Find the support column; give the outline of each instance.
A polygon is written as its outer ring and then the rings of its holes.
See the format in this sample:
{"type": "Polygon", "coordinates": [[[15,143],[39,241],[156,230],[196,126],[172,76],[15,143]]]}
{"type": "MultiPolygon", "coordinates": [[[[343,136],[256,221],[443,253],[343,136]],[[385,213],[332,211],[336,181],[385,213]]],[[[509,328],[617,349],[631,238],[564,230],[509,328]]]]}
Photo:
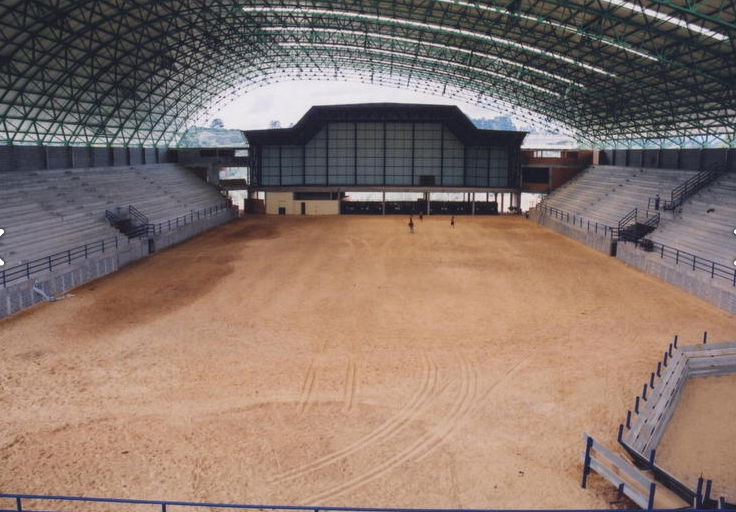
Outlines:
{"type": "Polygon", "coordinates": [[[386,194],[385,191],[383,191],[382,196],[382,215],[384,215],[386,214],[385,203],[386,200],[385,199],[386,194]]]}
{"type": "Polygon", "coordinates": [[[427,190],[425,194],[426,206],[426,215],[430,216],[430,192],[428,191],[427,190]]]}
{"type": "Polygon", "coordinates": [[[471,215],[475,216],[475,203],[476,195],[473,191],[472,195],[471,208],[471,215]]]}
{"type": "Polygon", "coordinates": [[[505,193],[502,192],[501,194],[501,198],[500,205],[499,214],[503,213],[504,207],[504,199],[505,193]]]}
{"type": "Polygon", "coordinates": [[[207,175],[207,182],[214,186],[219,186],[219,167],[212,164],[208,164],[207,175]]]}

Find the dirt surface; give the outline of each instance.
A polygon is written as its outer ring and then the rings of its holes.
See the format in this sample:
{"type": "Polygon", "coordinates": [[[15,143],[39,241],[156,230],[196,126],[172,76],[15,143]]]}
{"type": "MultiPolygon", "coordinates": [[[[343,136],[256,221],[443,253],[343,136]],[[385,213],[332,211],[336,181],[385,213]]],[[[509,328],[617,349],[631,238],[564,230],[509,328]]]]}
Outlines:
{"type": "Polygon", "coordinates": [[[736,502],[736,442],[736,373],[726,376],[689,379],[686,383],[676,409],[658,446],[657,457],[659,465],[692,488],[696,488],[698,479],[701,475],[705,478],[713,480],[713,488],[712,495],[716,498],[723,496],[730,502],[736,502]]]}
{"type": "Polygon", "coordinates": [[[674,333],[685,343],[698,340],[705,329],[713,341],[736,340],[736,318],[681,291],[522,218],[458,218],[454,230],[445,216],[416,220],[416,234],[410,235],[404,217],[349,217],[293,218],[260,216],[231,223],[76,290],[74,298],[36,307],[0,323],[0,490],[13,492],[235,502],[353,506],[498,508],[605,507],[616,498],[612,487],[593,474],[588,491],[579,489],[584,430],[613,448],[617,427],[674,333]]]}

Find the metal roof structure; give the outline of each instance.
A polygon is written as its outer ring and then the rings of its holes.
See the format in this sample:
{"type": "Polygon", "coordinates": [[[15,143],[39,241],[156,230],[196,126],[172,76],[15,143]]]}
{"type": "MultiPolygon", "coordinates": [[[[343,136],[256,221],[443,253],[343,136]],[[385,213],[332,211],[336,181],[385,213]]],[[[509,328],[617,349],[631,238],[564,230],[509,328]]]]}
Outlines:
{"type": "Polygon", "coordinates": [[[250,89],[270,83],[297,79],[358,81],[422,90],[563,127],[581,140],[601,146],[621,146],[666,139],[707,141],[736,146],[736,8],[733,0],[338,0],[0,0],[0,141],[17,144],[130,145],[170,145],[181,131],[250,89]]]}

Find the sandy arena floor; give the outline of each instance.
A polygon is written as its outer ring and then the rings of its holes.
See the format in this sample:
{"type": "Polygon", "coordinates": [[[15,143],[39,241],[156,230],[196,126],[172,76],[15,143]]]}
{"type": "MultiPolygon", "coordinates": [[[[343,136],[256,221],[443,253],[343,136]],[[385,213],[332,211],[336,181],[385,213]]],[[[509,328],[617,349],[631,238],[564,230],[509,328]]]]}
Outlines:
{"type": "Polygon", "coordinates": [[[686,383],[676,409],[658,446],[657,459],[660,466],[667,470],[680,480],[695,489],[699,476],[713,480],[713,497],[725,496],[730,502],[736,501],[736,471],[734,441],[736,437],[736,373],[726,376],[689,379],[686,383]]]}
{"type": "Polygon", "coordinates": [[[454,231],[445,217],[425,218],[409,236],[404,217],[281,218],[260,216],[234,222],[74,291],[75,298],[35,307],[0,323],[0,490],[14,492],[233,502],[410,507],[608,507],[616,493],[595,474],[587,491],[579,488],[584,430],[614,448],[617,427],[674,333],[685,343],[698,340],[705,329],[713,341],[736,340],[736,318],[681,291],[522,218],[460,218],[454,231]]]}

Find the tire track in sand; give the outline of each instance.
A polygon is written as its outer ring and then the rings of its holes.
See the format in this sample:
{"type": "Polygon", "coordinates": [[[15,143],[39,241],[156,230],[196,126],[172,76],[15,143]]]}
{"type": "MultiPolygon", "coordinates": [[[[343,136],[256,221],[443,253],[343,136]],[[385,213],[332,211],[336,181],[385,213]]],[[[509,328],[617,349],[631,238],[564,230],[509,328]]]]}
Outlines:
{"type": "MultiPolygon", "coordinates": [[[[340,484],[324,490],[307,498],[303,503],[308,504],[323,502],[359,488],[383,476],[390,471],[407,462],[425,456],[442,443],[463,420],[475,402],[475,396],[477,392],[477,373],[465,359],[461,357],[460,388],[456,396],[452,397],[453,404],[449,413],[441,419],[438,424],[417,438],[412,444],[359,475],[340,484]]],[[[444,386],[442,391],[448,387],[444,386]]]]}
{"type": "Polygon", "coordinates": [[[415,391],[407,404],[402,407],[397,413],[374,430],[370,432],[339,450],[318,458],[310,462],[275,475],[269,479],[267,483],[276,483],[293,479],[320,469],[346,457],[357,451],[365,448],[391,437],[397,433],[408,423],[419,415],[431,398],[443,390],[436,391],[438,365],[425,354],[422,358],[422,369],[421,384],[415,391]]]}
{"type": "Polygon", "coordinates": [[[297,403],[297,410],[299,414],[303,414],[308,407],[314,387],[316,379],[316,371],[314,358],[312,358],[302,385],[299,399],[297,403]]]}
{"type": "Polygon", "coordinates": [[[353,409],[357,385],[357,365],[355,359],[351,357],[347,365],[345,382],[343,412],[347,412],[353,409]]]}

